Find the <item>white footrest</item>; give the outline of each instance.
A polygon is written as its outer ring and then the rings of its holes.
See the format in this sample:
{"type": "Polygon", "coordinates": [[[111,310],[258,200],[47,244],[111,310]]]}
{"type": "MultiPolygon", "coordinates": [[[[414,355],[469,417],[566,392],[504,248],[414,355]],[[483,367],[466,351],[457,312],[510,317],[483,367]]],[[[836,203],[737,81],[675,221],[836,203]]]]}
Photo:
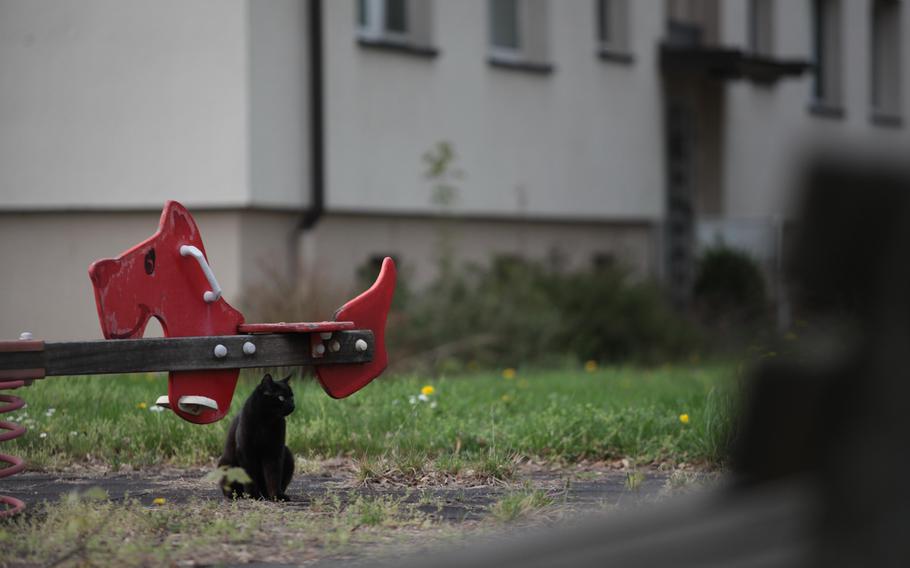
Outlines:
{"type": "MultiPolygon", "coordinates": [[[[193,415],[199,415],[202,411],[207,409],[217,411],[219,406],[216,401],[208,397],[192,395],[181,396],[178,402],[178,406],[181,411],[193,415]]],[[[161,395],[156,401],[156,405],[164,408],[171,409],[170,401],[168,395],[161,395]]]]}

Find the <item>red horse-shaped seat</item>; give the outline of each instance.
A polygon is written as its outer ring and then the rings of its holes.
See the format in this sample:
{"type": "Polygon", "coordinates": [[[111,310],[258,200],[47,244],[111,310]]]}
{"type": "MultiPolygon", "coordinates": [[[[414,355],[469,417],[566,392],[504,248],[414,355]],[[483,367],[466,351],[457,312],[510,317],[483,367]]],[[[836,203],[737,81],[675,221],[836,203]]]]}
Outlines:
{"type": "MultiPolygon", "coordinates": [[[[336,312],[336,322],[330,326],[315,324],[252,324],[243,326],[244,316],[224,300],[208,265],[200,233],[190,213],[177,201],[168,201],[162,213],[158,230],[154,235],[115,258],[96,261],[89,268],[102,330],[106,339],[126,339],[142,337],[149,318],[155,317],[161,324],[166,337],[233,335],[255,331],[306,332],[331,327],[338,328],[353,327],[373,330],[375,343],[373,361],[364,364],[334,365],[330,368],[317,368],[317,374],[326,392],[337,398],[347,396],[363,387],[384,370],[387,360],[384,343],[384,328],[395,285],[395,268],[390,258],[385,260],[379,277],[371,289],[346,304],[336,312]]],[[[235,388],[239,369],[197,371],[173,371],[169,373],[168,394],[171,409],[182,418],[195,423],[204,424],[219,420],[228,412],[235,388]],[[204,401],[200,404],[176,404],[180,400],[204,401]]]]}

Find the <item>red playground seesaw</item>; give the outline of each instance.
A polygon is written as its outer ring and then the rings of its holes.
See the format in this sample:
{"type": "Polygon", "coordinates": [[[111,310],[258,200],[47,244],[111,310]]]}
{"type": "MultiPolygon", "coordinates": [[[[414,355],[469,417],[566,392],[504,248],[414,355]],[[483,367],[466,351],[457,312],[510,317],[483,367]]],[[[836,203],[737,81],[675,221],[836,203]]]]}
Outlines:
{"type": "MultiPolygon", "coordinates": [[[[17,389],[43,377],[162,371],[169,371],[168,392],[156,402],[185,420],[198,424],[214,423],[228,414],[240,368],[314,365],[317,378],[328,395],[339,399],[353,394],[383,372],[387,364],[384,333],[396,281],[396,268],[391,258],[385,258],[375,284],[334,312],[334,321],[246,324],[243,315],[225,301],[208,261],[199,231],[187,208],[172,200],[164,206],[157,233],[117,257],[94,262],[89,269],[104,340],[73,342],[44,342],[24,332],[17,341],[0,341],[0,389],[17,389]],[[165,337],[141,339],[147,323],[153,317],[160,321],[165,337]]],[[[1,453],[0,460],[10,465],[0,471],[0,478],[15,474],[25,468],[22,459],[1,453]]],[[[0,442],[24,435],[25,427],[5,421],[0,422],[0,442]]],[[[25,405],[21,398],[0,394],[0,413],[15,411],[25,405]]],[[[7,505],[0,517],[15,514],[25,506],[19,499],[0,496],[0,503],[7,505]]]]}

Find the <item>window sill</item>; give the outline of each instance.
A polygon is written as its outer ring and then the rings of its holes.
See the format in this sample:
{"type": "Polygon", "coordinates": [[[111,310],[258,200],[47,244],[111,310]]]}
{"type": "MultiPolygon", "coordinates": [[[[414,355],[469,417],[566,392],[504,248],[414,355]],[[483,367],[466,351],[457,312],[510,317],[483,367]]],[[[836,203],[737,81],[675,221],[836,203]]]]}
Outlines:
{"type": "Polygon", "coordinates": [[[624,51],[603,47],[598,50],[597,55],[601,60],[621,64],[630,65],[634,63],[635,57],[631,53],[624,51]]]}
{"type": "Polygon", "coordinates": [[[542,63],[523,60],[503,59],[492,55],[488,57],[488,63],[494,67],[510,70],[527,72],[534,74],[547,75],[553,73],[554,69],[553,65],[549,63],[542,63]]]}
{"type": "Polygon", "coordinates": [[[899,115],[874,110],[870,116],[870,122],[877,126],[891,128],[899,128],[903,127],[903,118],[899,115]]]}
{"type": "Polygon", "coordinates": [[[845,118],[846,113],[843,107],[831,103],[820,101],[814,101],[809,104],[808,109],[809,113],[815,116],[822,118],[841,120],[845,118]]]}
{"type": "Polygon", "coordinates": [[[356,41],[361,48],[372,49],[397,53],[427,58],[436,58],[439,54],[438,48],[427,46],[421,46],[410,43],[381,38],[370,38],[358,37],[356,41]]]}

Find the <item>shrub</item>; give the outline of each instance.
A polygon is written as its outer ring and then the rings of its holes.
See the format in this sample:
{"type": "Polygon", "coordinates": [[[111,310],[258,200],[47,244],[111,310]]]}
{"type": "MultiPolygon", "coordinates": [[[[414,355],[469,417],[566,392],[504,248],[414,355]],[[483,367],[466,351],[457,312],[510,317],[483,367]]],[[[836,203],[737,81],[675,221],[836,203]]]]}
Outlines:
{"type": "Polygon", "coordinates": [[[765,282],[758,264],[746,253],[719,244],[705,251],[700,260],[694,288],[694,296],[698,312],[710,323],[743,323],[757,320],[764,312],[766,305],[766,297],[765,282]]]}
{"type": "Polygon", "coordinates": [[[527,362],[551,362],[562,359],[613,361],[635,360],[647,362],[686,355],[694,348],[697,335],[689,325],[670,309],[661,291],[653,284],[632,281],[626,272],[615,268],[568,272],[541,263],[508,256],[498,256],[487,266],[469,265],[432,284],[421,292],[412,292],[406,306],[393,315],[394,324],[389,326],[390,344],[395,353],[394,359],[404,366],[425,366],[455,370],[471,361],[481,365],[513,366],[527,362]]]}

